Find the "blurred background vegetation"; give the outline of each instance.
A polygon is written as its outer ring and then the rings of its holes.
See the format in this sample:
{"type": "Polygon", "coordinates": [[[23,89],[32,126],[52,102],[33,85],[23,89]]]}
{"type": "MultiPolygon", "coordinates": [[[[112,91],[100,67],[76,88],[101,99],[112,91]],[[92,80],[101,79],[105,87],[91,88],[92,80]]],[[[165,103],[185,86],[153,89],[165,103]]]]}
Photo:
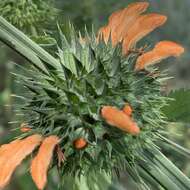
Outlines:
{"type": "MultiPolygon", "coordinates": [[[[131,0],[0,0],[0,14],[36,41],[43,41],[42,45],[46,48],[52,48],[46,46],[46,40],[51,41],[51,35],[56,28],[58,22],[67,34],[69,21],[74,24],[77,30],[84,32],[84,26],[86,26],[90,31],[93,25],[96,30],[107,22],[108,15],[110,15],[113,11],[126,6],[131,2],[136,2],[131,0]]],[[[186,52],[179,60],[171,59],[165,61],[165,63],[160,65],[160,69],[169,68],[169,74],[175,78],[168,81],[166,85],[166,93],[168,93],[172,90],[183,88],[190,89],[190,37],[189,33],[190,29],[190,13],[189,9],[190,5],[190,0],[148,0],[151,3],[150,10],[164,14],[168,16],[168,21],[166,25],[154,32],[146,38],[146,42],[154,44],[161,39],[166,39],[176,41],[186,47],[186,52]]],[[[20,126],[17,124],[10,124],[9,122],[14,120],[15,116],[12,110],[11,106],[15,101],[11,94],[20,93],[18,94],[24,93],[23,89],[19,86],[13,78],[10,72],[15,72],[14,61],[18,64],[27,64],[27,61],[22,59],[21,57],[3,44],[1,42],[0,45],[1,50],[0,53],[0,143],[5,143],[14,136],[16,132],[12,132],[12,128],[20,126]]],[[[187,148],[190,149],[190,123],[174,123],[168,126],[168,131],[171,135],[170,136],[174,141],[187,148]]],[[[34,185],[27,171],[28,164],[22,165],[17,172],[14,179],[6,190],[18,190],[35,189],[34,185]]],[[[181,155],[171,152],[169,148],[166,147],[164,151],[169,158],[185,173],[190,177],[190,161],[186,159],[181,155]]],[[[48,189],[56,189],[57,177],[56,173],[53,170],[48,189]]],[[[122,178],[124,188],[129,182],[125,174],[122,178]]]]}

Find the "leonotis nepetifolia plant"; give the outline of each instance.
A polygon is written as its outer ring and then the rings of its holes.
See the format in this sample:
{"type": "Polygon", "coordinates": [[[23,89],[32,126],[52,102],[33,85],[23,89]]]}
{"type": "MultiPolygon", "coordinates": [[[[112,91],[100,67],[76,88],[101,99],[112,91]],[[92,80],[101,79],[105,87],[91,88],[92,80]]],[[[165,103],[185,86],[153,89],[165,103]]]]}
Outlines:
{"type": "Polygon", "coordinates": [[[6,145],[2,145],[0,149],[0,187],[4,188],[16,168],[26,156],[30,154],[39,146],[39,150],[33,154],[33,158],[30,170],[33,179],[39,190],[44,189],[47,181],[47,171],[53,157],[54,159],[52,166],[57,166],[61,176],[73,176],[77,178],[84,176],[88,178],[92,174],[103,173],[113,177],[119,175],[121,171],[126,171],[138,185],[139,189],[149,189],[153,187],[159,189],[188,189],[190,185],[189,179],[182,174],[159,150],[155,143],[163,140],[167,120],[161,110],[168,102],[168,98],[162,95],[162,86],[167,79],[167,75],[151,65],[171,56],[178,57],[184,52],[184,48],[178,44],[170,41],[161,41],[151,50],[147,47],[136,47],[137,42],[158,27],[164,24],[167,20],[166,16],[154,13],[144,14],[149,5],[146,1],[131,4],[126,8],[113,13],[109,18],[108,24],[100,29],[96,36],[93,30],[91,35],[86,31],[85,36],[76,33],[72,25],[70,28],[70,39],[67,39],[59,28],[60,38],[57,42],[57,58],[53,57],[2,18],[0,20],[0,39],[28,59],[31,63],[31,69],[20,68],[25,74],[16,74],[18,80],[27,90],[27,95],[23,96],[24,102],[17,111],[25,115],[20,120],[22,134],[18,139],[6,145]]]}

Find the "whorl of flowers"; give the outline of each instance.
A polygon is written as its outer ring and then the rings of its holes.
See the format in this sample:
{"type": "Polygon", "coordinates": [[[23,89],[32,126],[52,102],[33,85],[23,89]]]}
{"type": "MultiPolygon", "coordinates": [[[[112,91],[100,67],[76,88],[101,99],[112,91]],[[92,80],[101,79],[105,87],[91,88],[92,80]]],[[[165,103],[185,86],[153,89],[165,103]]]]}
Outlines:
{"type": "Polygon", "coordinates": [[[159,139],[159,136],[165,129],[166,120],[160,109],[167,103],[167,98],[163,97],[161,93],[162,82],[165,78],[165,75],[158,72],[155,67],[147,67],[171,56],[177,57],[184,52],[184,48],[174,42],[166,41],[161,41],[151,50],[146,50],[146,48],[136,48],[137,42],[155,29],[162,25],[166,22],[166,16],[154,13],[148,14],[143,14],[150,5],[146,2],[132,3],[126,8],[113,13],[109,18],[108,24],[100,29],[96,37],[93,33],[91,37],[87,32],[84,38],[76,36],[71,26],[71,41],[67,40],[64,35],[60,32],[61,43],[58,46],[59,64],[54,67],[49,65],[45,68],[46,72],[39,67],[32,66],[30,70],[26,70],[25,76],[20,76],[19,79],[28,90],[28,96],[24,97],[26,101],[21,110],[26,116],[21,120],[25,122],[21,127],[22,135],[22,140],[17,140],[0,147],[0,187],[4,188],[9,181],[12,174],[15,169],[27,155],[33,152],[35,148],[40,147],[33,159],[30,170],[33,179],[39,189],[44,189],[47,181],[47,172],[52,158],[54,157],[54,165],[57,165],[61,175],[67,175],[76,176],[87,175],[93,171],[103,171],[109,173],[114,174],[123,169],[132,168],[141,160],[140,156],[145,149],[152,147],[155,140],[159,139]]]}
{"type": "Polygon", "coordinates": [[[51,6],[53,4],[53,0],[45,0],[47,1],[41,0],[1,0],[0,3],[0,15],[7,19],[10,22],[15,26],[17,27],[26,33],[32,35],[37,35],[37,32],[44,32],[44,27],[43,30],[41,25],[42,25],[46,24],[54,19],[55,19],[56,13],[56,9],[51,6]]]}

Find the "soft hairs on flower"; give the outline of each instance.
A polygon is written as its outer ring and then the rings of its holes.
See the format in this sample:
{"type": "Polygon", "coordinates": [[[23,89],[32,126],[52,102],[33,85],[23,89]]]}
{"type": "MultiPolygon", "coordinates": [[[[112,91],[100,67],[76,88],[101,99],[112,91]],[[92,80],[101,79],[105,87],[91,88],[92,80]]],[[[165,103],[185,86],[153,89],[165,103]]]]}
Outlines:
{"type": "Polygon", "coordinates": [[[35,148],[39,145],[42,140],[42,137],[39,135],[33,135],[26,138],[27,139],[13,141],[13,142],[7,145],[2,146],[0,150],[0,187],[3,188],[6,186],[10,179],[12,175],[12,174],[18,165],[22,162],[25,157],[32,153],[35,148]]]}
{"type": "Polygon", "coordinates": [[[52,158],[55,147],[59,142],[59,138],[56,136],[50,136],[46,138],[45,138],[42,143],[39,150],[37,155],[36,156],[33,160],[31,166],[31,174],[33,179],[39,190],[43,190],[47,182],[47,172],[52,158]]]}

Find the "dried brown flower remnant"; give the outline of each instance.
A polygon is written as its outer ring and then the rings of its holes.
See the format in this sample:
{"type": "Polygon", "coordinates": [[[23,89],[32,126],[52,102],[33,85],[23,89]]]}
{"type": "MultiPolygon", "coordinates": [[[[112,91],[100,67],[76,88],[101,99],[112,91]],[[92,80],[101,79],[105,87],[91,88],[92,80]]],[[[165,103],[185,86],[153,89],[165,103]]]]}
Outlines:
{"type": "Polygon", "coordinates": [[[4,149],[1,153],[0,158],[0,188],[4,188],[6,186],[10,179],[13,173],[17,166],[21,163],[23,159],[31,153],[40,143],[42,139],[43,138],[39,135],[33,135],[21,140],[17,140],[12,143],[8,144],[9,145],[4,145],[4,148],[2,147],[4,149]]]}
{"type": "Polygon", "coordinates": [[[133,135],[135,135],[139,134],[140,130],[136,123],[128,116],[122,111],[117,109],[117,108],[110,106],[104,106],[101,110],[101,114],[102,116],[106,121],[108,123],[111,125],[116,127],[124,131],[133,135]]]}
{"type": "Polygon", "coordinates": [[[58,144],[56,147],[56,151],[58,159],[58,166],[60,169],[62,162],[63,164],[66,159],[63,151],[62,150],[58,144]]]}
{"type": "Polygon", "coordinates": [[[56,136],[50,136],[46,138],[45,138],[41,146],[40,147],[39,151],[37,155],[33,160],[31,166],[31,174],[33,179],[39,190],[45,189],[44,188],[47,182],[47,172],[52,158],[54,149],[59,142],[59,138],[56,136]]]}
{"type": "Polygon", "coordinates": [[[78,138],[80,139],[76,139],[73,144],[75,145],[73,146],[77,149],[82,149],[87,146],[87,141],[83,138],[78,138]]]}
{"type": "Polygon", "coordinates": [[[184,48],[180,45],[176,43],[169,41],[160,41],[154,48],[154,49],[146,53],[145,53],[138,58],[137,61],[135,68],[135,70],[140,70],[145,68],[146,66],[154,64],[159,62],[163,59],[167,58],[171,56],[177,57],[184,53],[184,48]]]}

